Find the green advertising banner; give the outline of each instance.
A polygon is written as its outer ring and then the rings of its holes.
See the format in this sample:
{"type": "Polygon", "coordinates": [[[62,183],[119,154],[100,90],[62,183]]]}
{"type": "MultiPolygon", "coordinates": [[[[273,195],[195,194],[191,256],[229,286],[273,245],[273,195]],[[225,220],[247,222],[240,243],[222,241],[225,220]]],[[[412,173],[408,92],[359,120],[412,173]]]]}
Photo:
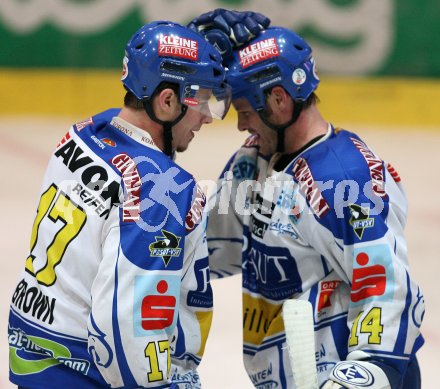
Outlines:
{"type": "Polygon", "coordinates": [[[219,7],[224,8],[259,11],[271,18],[273,25],[282,25],[293,29],[303,35],[313,47],[319,70],[323,74],[346,75],[388,75],[430,77],[440,77],[440,2],[436,0],[217,0],[198,1],[187,0],[0,0],[0,67],[19,68],[37,67],[64,68],[120,68],[123,55],[123,47],[133,32],[146,22],[159,19],[176,21],[184,24],[199,14],[219,7]]]}

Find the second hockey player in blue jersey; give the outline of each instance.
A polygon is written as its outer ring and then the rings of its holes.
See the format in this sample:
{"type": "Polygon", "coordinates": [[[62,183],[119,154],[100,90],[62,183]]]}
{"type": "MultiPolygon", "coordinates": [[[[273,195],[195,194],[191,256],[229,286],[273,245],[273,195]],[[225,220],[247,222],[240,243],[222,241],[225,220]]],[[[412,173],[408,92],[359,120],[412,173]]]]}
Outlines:
{"type": "Polygon", "coordinates": [[[243,285],[243,350],[245,367],[256,388],[296,388],[287,350],[281,310],[283,301],[291,298],[308,300],[313,305],[317,369],[321,388],[419,389],[421,385],[416,353],[423,343],[420,328],[424,312],[424,302],[421,290],[410,275],[404,229],[406,221],[407,203],[399,175],[390,164],[384,161],[357,135],[333,126],[323,118],[318,109],[315,91],[319,82],[311,49],[305,41],[295,33],[283,28],[273,27],[265,30],[249,42],[235,49],[228,63],[227,79],[233,90],[233,104],[238,114],[238,129],[250,133],[248,140],[232,157],[221,176],[215,205],[210,214],[208,229],[211,275],[218,278],[241,272],[243,285]]]}

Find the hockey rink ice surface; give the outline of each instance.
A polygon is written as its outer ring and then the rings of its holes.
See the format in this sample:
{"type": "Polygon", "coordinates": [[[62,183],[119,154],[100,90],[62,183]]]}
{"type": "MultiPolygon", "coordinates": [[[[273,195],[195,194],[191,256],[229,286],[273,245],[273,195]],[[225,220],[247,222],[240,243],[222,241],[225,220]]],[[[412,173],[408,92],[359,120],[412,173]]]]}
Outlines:
{"type": "MultiPolygon", "coordinates": [[[[379,156],[393,165],[400,174],[408,196],[409,212],[406,232],[411,273],[422,288],[425,296],[426,311],[422,331],[426,341],[419,355],[422,372],[422,389],[436,389],[440,387],[437,369],[440,365],[440,308],[439,304],[440,274],[440,173],[440,128],[427,130],[416,128],[405,129],[353,126],[343,123],[335,123],[359,134],[379,156]]],[[[67,130],[72,121],[66,118],[16,117],[0,117],[0,155],[1,205],[0,230],[2,257],[0,275],[0,326],[1,330],[0,357],[0,389],[15,388],[8,380],[7,318],[10,298],[28,253],[30,233],[36,210],[37,200],[45,168],[52,150],[67,130]]],[[[241,356],[241,280],[238,275],[229,279],[214,281],[214,319],[204,358],[199,369],[204,389],[252,389],[253,385],[245,374],[241,356]]],[[[215,124],[203,127],[191,144],[188,153],[179,155],[177,161],[200,180],[215,180],[232,152],[240,145],[245,136],[236,130],[229,120],[226,124],[215,124]]],[[[73,118],[78,121],[85,118],[73,118]]]]}

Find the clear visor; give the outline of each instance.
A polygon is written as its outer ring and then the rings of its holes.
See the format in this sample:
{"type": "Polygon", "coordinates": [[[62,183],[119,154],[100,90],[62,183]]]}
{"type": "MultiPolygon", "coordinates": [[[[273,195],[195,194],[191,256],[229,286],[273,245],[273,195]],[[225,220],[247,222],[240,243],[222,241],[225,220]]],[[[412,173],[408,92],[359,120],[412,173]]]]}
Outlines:
{"type": "Polygon", "coordinates": [[[205,116],[221,120],[225,117],[229,109],[231,102],[231,97],[232,95],[230,86],[228,84],[223,88],[218,88],[212,89],[202,87],[201,85],[186,85],[184,95],[181,102],[190,108],[199,112],[205,116]]]}

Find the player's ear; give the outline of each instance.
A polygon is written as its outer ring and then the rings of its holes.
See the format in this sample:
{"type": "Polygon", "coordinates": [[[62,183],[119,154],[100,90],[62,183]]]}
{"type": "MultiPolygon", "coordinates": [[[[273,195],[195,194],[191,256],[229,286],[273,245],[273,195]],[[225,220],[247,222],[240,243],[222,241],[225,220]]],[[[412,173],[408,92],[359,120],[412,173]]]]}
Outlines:
{"type": "Polygon", "coordinates": [[[170,108],[173,109],[180,105],[179,100],[178,102],[178,97],[172,88],[166,88],[165,89],[161,91],[159,95],[161,107],[165,110],[170,108]]]}
{"type": "Polygon", "coordinates": [[[175,117],[175,113],[180,110],[180,103],[178,97],[173,89],[169,88],[166,88],[160,92],[157,96],[155,100],[156,109],[156,113],[157,117],[164,121],[171,120],[175,117]]]}
{"type": "Polygon", "coordinates": [[[270,91],[267,96],[267,104],[269,104],[271,108],[275,113],[285,111],[291,101],[291,98],[287,91],[281,86],[275,86],[270,91]]]}

